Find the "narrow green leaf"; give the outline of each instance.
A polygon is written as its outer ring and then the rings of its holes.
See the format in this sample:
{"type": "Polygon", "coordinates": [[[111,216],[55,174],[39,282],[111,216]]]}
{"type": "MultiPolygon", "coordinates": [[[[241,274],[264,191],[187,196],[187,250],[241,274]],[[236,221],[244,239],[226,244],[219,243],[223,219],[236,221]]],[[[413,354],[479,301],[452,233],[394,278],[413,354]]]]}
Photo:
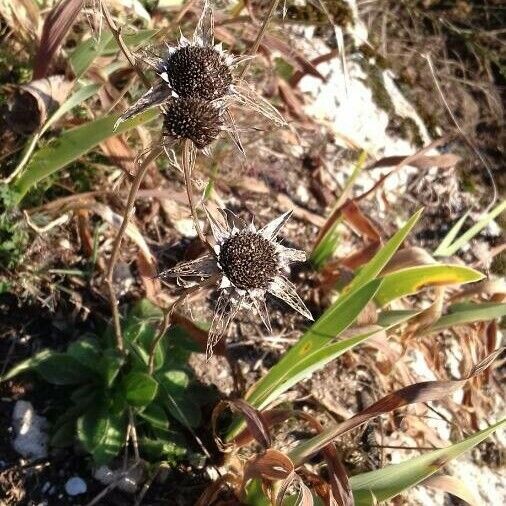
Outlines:
{"type": "Polygon", "coordinates": [[[75,107],[79,105],[86,100],[96,94],[101,87],[99,84],[90,84],[81,87],[76,91],[54,112],[41,129],[40,136],[44,134],[51,126],[67,113],[71,111],[75,107]]]}
{"type": "MultiPolygon", "coordinates": [[[[332,344],[339,334],[351,325],[361,311],[374,296],[381,284],[381,280],[373,280],[354,292],[343,295],[331,306],[324,313],[301,338],[298,343],[285,353],[281,360],[262,378],[249,390],[245,400],[250,404],[258,409],[262,409],[279,396],[305,377],[364,340],[365,336],[359,336],[340,342],[332,344]]],[[[231,438],[240,430],[242,424],[238,421],[233,426],[226,437],[231,438]]]]}
{"type": "Polygon", "coordinates": [[[448,314],[444,315],[436,322],[422,333],[427,334],[457,325],[462,325],[475,322],[492,320],[506,316],[506,303],[486,303],[476,304],[471,303],[467,304],[461,304],[450,306],[448,314]]]}
{"type": "Polygon", "coordinates": [[[353,292],[377,276],[396,252],[419,219],[424,209],[420,209],[411,217],[401,229],[397,231],[394,235],[376,254],[361,270],[346,289],[347,292],[353,292]]]}
{"type": "Polygon", "coordinates": [[[124,378],[123,384],[125,389],[126,399],[129,404],[133,406],[140,407],[146,406],[152,402],[157,394],[158,384],[155,379],[145,373],[133,371],[124,378]]]}
{"type": "Polygon", "coordinates": [[[75,75],[80,78],[89,67],[96,57],[103,53],[105,47],[113,38],[112,33],[108,30],[101,30],[100,37],[98,40],[93,37],[87,39],[79,44],[69,57],[69,62],[75,75]]]}
{"type": "Polygon", "coordinates": [[[373,495],[377,501],[387,501],[409,488],[414,486],[433,474],[451,460],[456,458],[481,442],[494,432],[506,424],[506,419],[495,424],[458,443],[443,449],[435,450],[402,463],[388,466],[384,468],[354,476],[350,478],[350,484],[353,491],[356,506],[371,506],[376,504],[372,499],[373,495]]]}
{"type": "Polygon", "coordinates": [[[85,154],[94,147],[108,138],[129,130],[154,119],[159,112],[153,109],[139,115],[124,122],[114,132],[114,126],[119,116],[115,114],[102,117],[70,130],[64,131],[59,137],[48,144],[34,154],[20,177],[15,181],[13,189],[17,194],[17,202],[21,201],[28,191],[39,182],[85,154]]]}
{"type": "Polygon", "coordinates": [[[381,287],[376,295],[375,300],[379,305],[384,305],[394,300],[407,295],[415,293],[428,286],[444,286],[454,284],[461,284],[478,281],[484,278],[483,274],[473,269],[467,267],[455,265],[435,264],[433,265],[426,265],[407,268],[392,273],[385,276],[381,287]]]}
{"type": "Polygon", "coordinates": [[[56,353],[50,350],[42,350],[42,351],[31,357],[20,362],[14,366],[3,376],[0,379],[1,382],[6,381],[20,374],[29,370],[33,370],[39,363],[45,360],[53,354],[56,353]]]}
{"type": "Polygon", "coordinates": [[[461,229],[470,213],[468,210],[455,224],[441,242],[436,250],[433,254],[435,256],[443,256],[441,252],[446,250],[456,238],[461,229]]]}
{"type": "Polygon", "coordinates": [[[504,200],[493,209],[484,215],[469,229],[464,233],[450,245],[442,244],[439,246],[433,256],[450,256],[454,254],[467,243],[484,228],[495,218],[506,210],[506,200],[504,200]]]}

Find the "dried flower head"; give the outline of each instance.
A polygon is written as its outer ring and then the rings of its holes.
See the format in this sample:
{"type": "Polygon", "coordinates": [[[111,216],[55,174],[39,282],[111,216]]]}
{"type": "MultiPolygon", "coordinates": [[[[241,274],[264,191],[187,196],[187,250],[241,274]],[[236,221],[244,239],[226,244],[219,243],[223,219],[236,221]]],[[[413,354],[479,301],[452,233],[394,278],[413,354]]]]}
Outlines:
{"type": "Polygon", "coordinates": [[[265,296],[267,292],[280,299],[307,318],[312,320],[311,314],[296,292],[295,287],[283,274],[291,262],[307,260],[305,252],[283,246],[276,239],[280,229],[290,217],[291,211],[283,214],[259,230],[252,224],[248,225],[229,211],[226,211],[226,226],[219,222],[208,212],[208,216],[215,241],[214,255],[210,253],[192,261],[180,263],[174,268],[163,271],[159,276],[163,278],[172,277],[180,278],[193,277],[206,278],[217,275],[221,276],[220,292],[208,337],[207,353],[208,359],[212,354],[213,348],[225,333],[230,322],[241,307],[254,308],[267,328],[271,331],[270,321],[265,303],[265,296]]]}
{"type": "Polygon", "coordinates": [[[191,41],[182,35],[176,47],[169,47],[166,56],[147,59],[159,77],[152,87],[120,117],[117,124],[150,108],[160,106],[166,116],[167,105],[173,98],[197,98],[215,102],[227,113],[223,116],[225,131],[230,134],[234,143],[243,151],[232,117],[228,111],[228,105],[233,104],[257,111],[280,126],[285,126],[286,122],[275,108],[244,83],[233,76],[236,66],[250,57],[236,57],[226,52],[220,44],[214,44],[214,16],[208,0],[205,0],[203,10],[191,41]]]}
{"type": "Polygon", "coordinates": [[[184,139],[190,139],[198,149],[203,149],[214,141],[218,136],[223,123],[220,108],[210,102],[200,98],[190,97],[188,98],[175,98],[168,102],[164,114],[164,136],[168,139],[167,144],[184,139]]]}
{"type": "Polygon", "coordinates": [[[228,93],[233,80],[230,65],[222,52],[212,47],[204,47],[196,45],[187,45],[179,48],[170,53],[167,60],[163,62],[160,76],[168,83],[175,94],[181,97],[197,97],[208,100],[220,99],[228,93]]]}

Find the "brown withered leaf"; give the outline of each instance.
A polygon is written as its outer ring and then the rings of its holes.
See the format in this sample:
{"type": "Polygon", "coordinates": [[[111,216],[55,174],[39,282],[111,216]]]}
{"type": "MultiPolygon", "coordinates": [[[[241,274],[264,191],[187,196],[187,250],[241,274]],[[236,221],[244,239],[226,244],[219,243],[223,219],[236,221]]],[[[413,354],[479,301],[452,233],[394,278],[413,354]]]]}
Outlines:
{"type": "MultiPolygon", "coordinates": [[[[262,417],[266,426],[269,429],[278,424],[284,421],[293,415],[293,411],[289,409],[273,409],[271,410],[266,410],[262,411],[262,417]]],[[[246,427],[242,432],[235,437],[233,441],[235,446],[240,447],[244,446],[248,444],[254,439],[255,439],[248,427],[246,427]]]]}
{"type": "Polygon", "coordinates": [[[422,382],[410,385],[385,396],[364,410],[344,422],[329,429],[317,437],[319,441],[308,446],[296,454],[294,463],[297,468],[310,457],[321,450],[330,442],[371,419],[383,414],[388,413],[405,406],[416,403],[422,403],[434,401],[450,396],[454,392],[464,386],[466,382],[480,374],[487,369],[504,349],[497,350],[475,365],[467,376],[459,380],[433,381],[422,382]]]}
{"type": "Polygon", "coordinates": [[[268,449],[271,445],[271,440],[268,423],[264,418],[262,413],[258,410],[254,408],[245,401],[240,399],[232,400],[220,401],[213,411],[211,420],[214,437],[218,447],[224,452],[232,449],[235,445],[234,443],[226,444],[219,437],[217,431],[217,422],[220,415],[225,409],[230,409],[232,412],[241,414],[244,418],[249,432],[252,436],[264,449],[268,449]]]}
{"type": "Polygon", "coordinates": [[[427,265],[437,263],[434,259],[425,249],[417,247],[408,247],[397,251],[383,269],[379,275],[383,276],[387,274],[393,272],[410,267],[423,265],[427,265]]]}
{"type": "Polygon", "coordinates": [[[370,219],[365,215],[355,201],[350,200],[345,203],[341,209],[341,214],[345,220],[351,227],[354,230],[359,234],[369,239],[374,242],[380,242],[380,235],[377,229],[370,219]]]}
{"type": "MultiPolygon", "coordinates": [[[[325,491],[327,495],[325,499],[327,504],[337,503],[341,506],[353,506],[354,502],[352,493],[346,470],[339,457],[334,443],[332,442],[323,447],[321,450],[326,462],[329,479],[329,489],[325,491]]],[[[321,433],[323,428],[319,421],[312,415],[304,413],[303,416],[317,433],[321,433]]]]}
{"type": "Polygon", "coordinates": [[[303,105],[292,88],[286,83],[286,81],[280,78],[277,78],[277,83],[280,97],[283,101],[293,117],[303,121],[308,119],[303,109],[303,105]]]}
{"type": "Polygon", "coordinates": [[[438,475],[427,478],[419,484],[448,493],[461,499],[471,506],[481,506],[481,501],[477,498],[476,494],[471,491],[466,483],[455,477],[447,475],[438,475]]]}
{"type": "Polygon", "coordinates": [[[270,51],[274,50],[282,54],[286,60],[290,62],[299,69],[304,71],[305,73],[313,76],[325,81],[325,77],[319,72],[315,65],[304,56],[301,52],[297,51],[293,45],[291,45],[275,36],[271,34],[266,34],[262,41],[262,45],[266,47],[270,51]]]}
{"type": "MultiPolygon", "coordinates": [[[[446,154],[436,155],[421,155],[409,162],[409,165],[421,169],[428,169],[433,167],[437,167],[442,169],[454,167],[461,159],[458,155],[447,153],[446,154]]],[[[369,170],[377,168],[382,168],[395,166],[404,161],[409,156],[388,156],[374,162],[369,168],[369,170]]]]}
{"type": "Polygon", "coordinates": [[[26,134],[32,133],[46,122],[50,114],[66,100],[73,86],[73,82],[68,80],[63,75],[55,75],[49,77],[36,80],[21,86],[9,101],[9,111],[6,119],[10,127],[16,132],[26,134]]]}
{"type": "MultiPolygon", "coordinates": [[[[339,56],[339,52],[338,49],[334,49],[329,52],[318,56],[309,62],[316,68],[320,64],[330,60],[339,56]]],[[[300,81],[304,76],[308,74],[304,68],[300,70],[296,70],[293,74],[289,82],[291,87],[296,87],[300,81]]]]}
{"type": "Polygon", "coordinates": [[[50,67],[52,61],[62,42],[82,8],[83,4],[83,0],[60,0],[49,13],[46,18],[43,27],[39,47],[35,58],[34,75],[34,79],[38,79],[46,76],[50,67]]]}

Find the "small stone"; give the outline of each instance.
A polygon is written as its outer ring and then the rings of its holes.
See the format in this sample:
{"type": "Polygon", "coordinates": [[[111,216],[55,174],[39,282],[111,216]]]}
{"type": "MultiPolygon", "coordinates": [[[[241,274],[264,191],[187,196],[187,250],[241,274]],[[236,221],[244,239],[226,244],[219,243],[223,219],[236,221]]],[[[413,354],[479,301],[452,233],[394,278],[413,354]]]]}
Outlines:
{"type": "Polygon", "coordinates": [[[48,436],[46,432],[47,425],[47,421],[44,417],[37,415],[31,403],[21,400],[16,402],[13,411],[12,420],[15,436],[13,443],[14,450],[27,459],[37,459],[47,457],[48,436]]]}
{"type": "Polygon", "coordinates": [[[74,496],[86,493],[87,489],[87,486],[84,480],[77,476],[76,476],[69,479],[65,484],[65,489],[66,493],[70,496],[74,496]]]}

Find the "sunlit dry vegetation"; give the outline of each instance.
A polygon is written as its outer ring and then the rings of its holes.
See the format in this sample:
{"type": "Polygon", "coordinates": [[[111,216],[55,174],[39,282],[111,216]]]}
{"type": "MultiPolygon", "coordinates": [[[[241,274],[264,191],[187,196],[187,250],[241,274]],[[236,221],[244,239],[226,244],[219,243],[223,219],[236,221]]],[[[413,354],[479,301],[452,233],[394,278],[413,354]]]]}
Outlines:
{"type": "Polygon", "coordinates": [[[223,0],[0,0],[0,505],[266,505],[503,504],[506,499],[500,476],[504,458],[503,337],[506,312],[504,162],[504,8],[500,2],[379,1],[265,0],[231,2],[223,0]]]}

